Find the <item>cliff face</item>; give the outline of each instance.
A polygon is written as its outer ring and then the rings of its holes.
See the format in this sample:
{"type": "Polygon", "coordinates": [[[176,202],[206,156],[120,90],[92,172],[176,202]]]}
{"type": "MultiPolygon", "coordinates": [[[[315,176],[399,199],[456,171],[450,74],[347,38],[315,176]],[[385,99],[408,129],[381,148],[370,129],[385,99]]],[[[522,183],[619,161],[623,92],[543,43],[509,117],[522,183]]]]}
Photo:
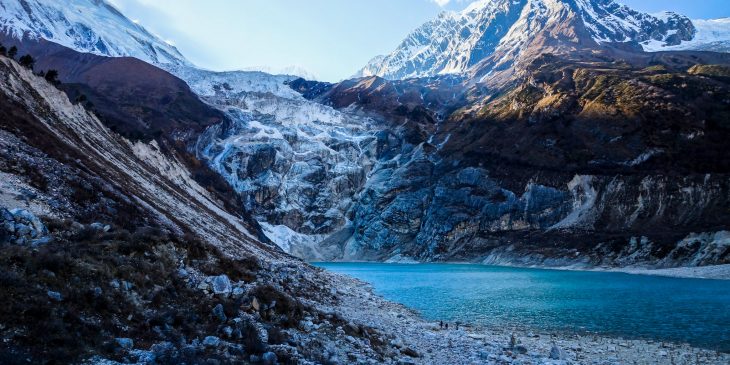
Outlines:
{"type": "MultiPolygon", "coordinates": [[[[366,257],[384,259],[399,255],[425,261],[479,261],[487,263],[537,265],[625,266],[635,264],[666,266],[701,265],[727,263],[728,249],[724,234],[714,235],[715,230],[725,230],[724,221],[727,217],[728,193],[727,175],[695,175],[681,178],[659,175],[635,176],[576,175],[564,185],[553,179],[554,184],[538,178],[515,192],[504,187],[483,168],[468,167],[452,171],[437,178],[427,172],[418,176],[409,175],[409,183],[392,183],[378,189],[366,190],[355,209],[355,223],[352,246],[347,247],[352,258],[366,257]],[[711,232],[701,237],[692,232],[711,232]]],[[[411,166],[418,171],[428,171],[434,167],[422,161],[411,166]]],[[[397,171],[390,179],[398,182],[406,171],[397,171]]]]}
{"type": "MultiPolygon", "coordinates": [[[[462,106],[443,121],[416,123],[420,129],[431,128],[433,135],[408,152],[376,165],[354,203],[350,227],[322,243],[336,254],[332,258],[389,260],[410,259],[429,261],[465,260],[489,263],[539,265],[625,266],[630,265],[672,266],[728,263],[730,251],[725,232],[730,212],[728,155],[723,144],[728,136],[728,80],[723,71],[727,66],[691,66],[683,64],[686,54],[672,60],[640,59],[633,63],[571,61],[546,55],[526,67],[526,77],[504,91],[470,89],[456,104],[462,106]]],[[[366,103],[352,104],[366,111],[391,115],[397,107],[380,104],[375,94],[366,103]]],[[[317,97],[323,102],[336,104],[350,91],[335,87],[317,97]]],[[[417,108],[415,103],[403,102],[401,108],[417,108]]],[[[406,90],[399,82],[393,80],[394,89],[406,90]]],[[[436,110],[425,108],[427,115],[437,115],[436,110]]]]}

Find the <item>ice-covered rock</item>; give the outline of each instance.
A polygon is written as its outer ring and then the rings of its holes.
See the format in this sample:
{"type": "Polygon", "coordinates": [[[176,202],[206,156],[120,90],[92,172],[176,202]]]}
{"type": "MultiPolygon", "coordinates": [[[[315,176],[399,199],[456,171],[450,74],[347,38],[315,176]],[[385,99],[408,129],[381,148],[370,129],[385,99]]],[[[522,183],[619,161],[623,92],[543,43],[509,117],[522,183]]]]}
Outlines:
{"type": "Polygon", "coordinates": [[[200,136],[197,146],[199,155],[243,195],[246,208],[262,223],[266,235],[286,251],[300,256],[322,258],[316,246],[330,234],[345,226],[353,198],[365,183],[367,175],[377,158],[378,144],[373,119],[333,108],[306,99],[285,84],[293,78],[253,72],[212,73],[188,67],[167,65],[168,70],[185,80],[193,90],[210,103],[218,106],[227,113],[231,122],[211,127],[200,136]]]}

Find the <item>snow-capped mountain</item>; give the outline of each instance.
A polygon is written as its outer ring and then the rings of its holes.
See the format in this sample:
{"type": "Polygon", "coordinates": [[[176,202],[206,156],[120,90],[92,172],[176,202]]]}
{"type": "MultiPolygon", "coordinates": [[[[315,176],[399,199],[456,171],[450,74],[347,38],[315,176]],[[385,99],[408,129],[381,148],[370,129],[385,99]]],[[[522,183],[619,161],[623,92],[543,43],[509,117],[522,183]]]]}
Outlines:
{"type": "Polygon", "coordinates": [[[636,11],[613,0],[478,0],[461,12],[445,12],[414,31],[390,55],[374,57],[356,76],[379,76],[390,79],[431,76],[442,74],[462,73],[491,57],[488,62],[493,69],[500,69],[519,61],[532,45],[553,50],[567,46],[567,50],[572,51],[572,47],[597,47],[601,45],[625,43],[638,49],[639,45],[648,51],[666,49],[696,49],[695,42],[701,38],[703,46],[711,42],[710,38],[717,38],[716,28],[725,26],[723,22],[711,23],[698,22],[699,28],[687,17],[669,12],[652,15],[636,11]]]}
{"type": "Polygon", "coordinates": [[[170,45],[126,17],[110,4],[103,0],[0,0],[0,31],[18,39],[25,37],[36,39],[42,38],[82,52],[114,57],[128,56],[137,58],[150,63],[163,64],[190,64],[174,46],[170,45]]]}

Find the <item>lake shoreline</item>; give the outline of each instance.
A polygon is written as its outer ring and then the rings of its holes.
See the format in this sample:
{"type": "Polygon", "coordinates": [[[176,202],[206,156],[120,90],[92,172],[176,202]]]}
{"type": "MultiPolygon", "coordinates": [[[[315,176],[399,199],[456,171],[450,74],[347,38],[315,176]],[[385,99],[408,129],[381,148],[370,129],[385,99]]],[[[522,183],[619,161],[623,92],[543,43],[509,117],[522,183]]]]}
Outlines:
{"type": "Polygon", "coordinates": [[[414,260],[398,261],[356,261],[314,261],[308,262],[309,264],[320,263],[370,263],[412,265],[429,264],[475,265],[514,268],[567,271],[598,272],[612,272],[639,275],[678,278],[712,280],[730,280],[730,264],[692,267],[658,268],[636,267],[595,267],[573,266],[510,265],[484,264],[477,262],[459,261],[437,262],[419,262],[414,260]]]}
{"type": "Polygon", "coordinates": [[[617,363],[664,364],[671,363],[679,365],[702,364],[726,364],[730,362],[730,354],[679,343],[640,339],[624,339],[617,336],[595,334],[573,334],[562,332],[548,332],[510,327],[496,328],[471,324],[465,324],[456,329],[453,321],[448,329],[442,328],[439,322],[427,319],[417,311],[405,305],[388,300],[374,293],[372,284],[346,275],[330,272],[333,276],[333,286],[337,287],[340,300],[338,307],[332,309],[353,320],[356,324],[369,326],[394,336],[389,344],[415,356],[403,357],[401,364],[516,364],[602,364],[617,363]]]}

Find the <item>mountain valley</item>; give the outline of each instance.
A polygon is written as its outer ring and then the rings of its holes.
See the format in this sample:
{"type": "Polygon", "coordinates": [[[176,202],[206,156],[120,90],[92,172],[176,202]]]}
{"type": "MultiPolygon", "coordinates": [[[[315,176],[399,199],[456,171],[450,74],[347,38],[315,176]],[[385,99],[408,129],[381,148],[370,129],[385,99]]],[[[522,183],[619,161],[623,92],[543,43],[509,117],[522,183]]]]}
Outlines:
{"type": "MultiPolygon", "coordinates": [[[[530,363],[573,364],[562,351],[553,358],[554,335],[540,337],[527,330],[503,331],[466,326],[465,333],[443,334],[408,308],[382,300],[368,284],[311,266],[316,261],[413,263],[442,262],[549,268],[631,270],[727,268],[730,263],[730,74],[730,23],[727,19],[695,20],[676,13],[644,14],[611,0],[477,0],[460,12],[445,12],[413,32],[390,55],[376,57],[350,79],[332,83],[254,71],[215,72],[196,67],[177,50],[102,0],[0,0],[0,177],[0,286],[10,299],[0,310],[0,363],[331,363],[530,363]],[[537,351],[517,350],[514,331],[537,351]],[[29,65],[6,51],[12,47],[32,60],[29,65]]],[[[588,335],[559,341],[579,363],[605,363],[603,353],[575,349],[609,341],[588,335]]],[[[664,351],[658,343],[636,339],[612,353],[620,362],[663,363],[636,350],[664,351]]],[[[702,358],[709,363],[724,363],[728,355],[678,344],[666,345],[679,364],[702,358]]]]}

